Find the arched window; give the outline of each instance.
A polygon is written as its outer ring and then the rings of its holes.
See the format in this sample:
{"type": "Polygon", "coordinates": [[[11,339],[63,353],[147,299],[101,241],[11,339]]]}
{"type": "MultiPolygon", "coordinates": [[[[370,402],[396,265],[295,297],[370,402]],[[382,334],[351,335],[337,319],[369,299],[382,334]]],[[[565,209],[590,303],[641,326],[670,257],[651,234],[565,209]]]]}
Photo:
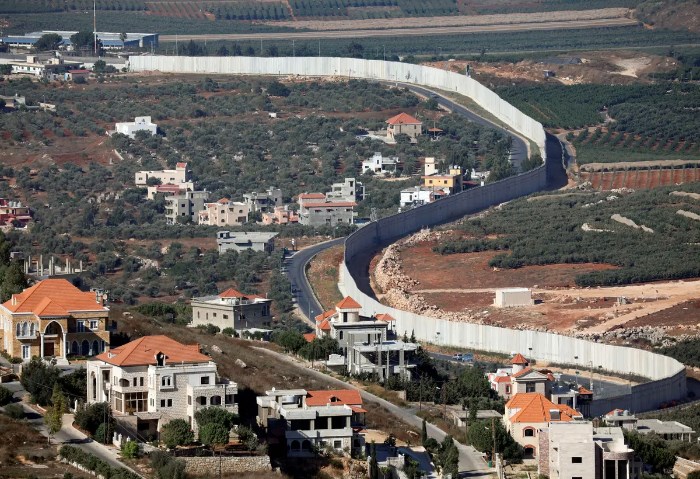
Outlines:
{"type": "Polygon", "coordinates": [[[221,404],[221,396],[215,395],[210,398],[210,405],[215,406],[220,406],[221,404]]]}
{"type": "Polygon", "coordinates": [[[523,429],[523,436],[526,437],[534,437],[535,435],[535,429],[531,427],[527,427],[523,429]]]}
{"type": "Polygon", "coordinates": [[[79,350],[79,346],[77,341],[73,341],[71,344],[71,354],[76,355],[78,355],[80,351],[79,350]]]}
{"type": "Polygon", "coordinates": [[[81,355],[84,356],[88,356],[89,354],[89,343],[87,340],[83,340],[81,344],[81,355]]]}
{"type": "Polygon", "coordinates": [[[298,440],[293,440],[291,443],[290,449],[293,451],[299,451],[300,447],[300,444],[298,440]]]}
{"type": "Polygon", "coordinates": [[[311,442],[308,440],[304,440],[302,443],[301,447],[303,451],[310,451],[311,449],[311,442]]]}
{"type": "Polygon", "coordinates": [[[22,336],[28,336],[29,332],[29,326],[27,322],[23,322],[22,325],[22,336]]]}
{"type": "Polygon", "coordinates": [[[21,323],[17,323],[16,326],[16,335],[17,337],[21,336],[21,323]]]}
{"type": "Polygon", "coordinates": [[[31,336],[35,336],[36,330],[36,326],[33,322],[31,323],[30,324],[30,334],[31,336]]]}

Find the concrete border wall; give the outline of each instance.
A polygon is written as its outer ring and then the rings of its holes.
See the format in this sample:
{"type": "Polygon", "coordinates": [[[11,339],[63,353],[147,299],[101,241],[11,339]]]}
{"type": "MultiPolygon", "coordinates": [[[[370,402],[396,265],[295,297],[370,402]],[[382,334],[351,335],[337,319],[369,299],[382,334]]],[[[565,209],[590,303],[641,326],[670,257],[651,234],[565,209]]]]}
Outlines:
{"type": "Polygon", "coordinates": [[[279,57],[271,58],[249,57],[207,57],[151,56],[129,56],[129,70],[134,71],[154,71],[183,73],[324,76],[335,76],[412,83],[458,93],[469,97],[515,131],[533,141],[539,148],[541,156],[545,159],[545,134],[542,125],[502,99],[495,93],[473,79],[460,74],[435,68],[405,63],[334,57],[279,57]]]}
{"type": "MultiPolygon", "coordinates": [[[[547,165],[529,172],[449,197],[428,205],[385,218],[365,226],[347,238],[339,285],[342,292],[355,298],[367,313],[388,313],[397,319],[397,331],[414,331],[418,340],[508,354],[515,351],[528,352],[536,359],[585,367],[589,363],[620,374],[633,374],[651,378],[650,382],[633,386],[630,394],[594,401],[591,409],[592,415],[601,415],[616,407],[640,412],[656,408],[661,402],[686,398],[685,367],[674,359],[639,349],[608,345],[550,333],[516,330],[436,319],[387,307],[360,290],[349,268],[356,274],[367,267],[368,254],[424,227],[430,227],[451,221],[494,205],[542,190],[547,182],[547,165]]],[[[546,134],[541,124],[521,112],[476,81],[463,75],[434,68],[396,62],[342,58],[319,57],[293,58],[136,56],[129,59],[130,71],[155,71],[181,73],[321,76],[336,76],[411,83],[459,93],[470,98],[512,129],[535,143],[546,163],[560,162],[560,158],[547,159],[546,134]]]]}

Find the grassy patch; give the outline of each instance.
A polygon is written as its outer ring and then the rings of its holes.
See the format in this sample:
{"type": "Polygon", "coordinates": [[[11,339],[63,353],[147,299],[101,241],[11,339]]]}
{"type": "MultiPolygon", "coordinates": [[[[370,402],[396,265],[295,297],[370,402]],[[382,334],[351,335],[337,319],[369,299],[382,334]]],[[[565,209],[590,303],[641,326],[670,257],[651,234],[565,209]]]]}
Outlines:
{"type": "Polygon", "coordinates": [[[332,309],[343,297],[338,288],[338,267],[343,258],[344,246],[342,244],[328,249],[320,253],[312,259],[307,270],[307,276],[317,298],[321,304],[324,310],[332,309]]]}

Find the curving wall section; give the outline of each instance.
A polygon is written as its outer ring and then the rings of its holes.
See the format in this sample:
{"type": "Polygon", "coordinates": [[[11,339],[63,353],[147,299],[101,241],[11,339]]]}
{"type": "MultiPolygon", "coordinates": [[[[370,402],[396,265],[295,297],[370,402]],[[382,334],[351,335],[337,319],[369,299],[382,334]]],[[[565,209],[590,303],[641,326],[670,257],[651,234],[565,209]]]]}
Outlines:
{"type": "Polygon", "coordinates": [[[288,75],[311,76],[337,76],[411,83],[459,93],[469,97],[515,131],[532,140],[539,148],[544,159],[545,134],[542,125],[521,112],[490,90],[471,78],[464,75],[435,68],[398,62],[332,57],[280,57],[270,58],[248,57],[192,57],[170,56],[130,56],[128,68],[132,71],[150,71],[215,74],[288,75]]]}
{"type": "Polygon", "coordinates": [[[547,164],[532,171],[491,184],[450,196],[439,201],[373,222],[350,235],[345,242],[345,257],[341,267],[339,287],[343,293],[356,299],[367,313],[389,313],[395,318],[398,331],[414,331],[417,338],[423,341],[509,354],[514,351],[529,353],[535,359],[584,367],[589,363],[620,374],[633,374],[650,378],[650,382],[633,386],[630,394],[594,401],[591,410],[592,415],[601,415],[614,408],[621,408],[639,412],[656,408],[660,403],[684,398],[686,394],[685,367],[674,359],[639,349],[608,345],[550,333],[507,329],[490,326],[448,321],[419,315],[391,308],[376,301],[367,289],[368,281],[356,281],[366,275],[372,254],[387,245],[424,227],[430,227],[451,221],[500,203],[542,190],[561,163],[561,156],[547,151],[547,137],[541,124],[521,112],[476,81],[463,75],[434,68],[396,62],[342,58],[316,57],[296,58],[213,57],[136,56],[129,59],[130,71],[153,71],[185,73],[319,76],[337,76],[412,83],[458,93],[469,97],[515,131],[536,143],[547,164]]]}

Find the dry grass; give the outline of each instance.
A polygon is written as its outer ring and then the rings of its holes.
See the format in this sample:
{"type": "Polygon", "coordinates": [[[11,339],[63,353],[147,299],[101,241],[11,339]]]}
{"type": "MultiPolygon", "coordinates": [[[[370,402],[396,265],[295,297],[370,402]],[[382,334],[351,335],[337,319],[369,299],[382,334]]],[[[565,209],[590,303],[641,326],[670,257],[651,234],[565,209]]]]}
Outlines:
{"type": "Polygon", "coordinates": [[[310,263],[307,276],[317,298],[321,304],[324,310],[330,309],[343,298],[337,286],[338,278],[338,267],[343,257],[344,245],[337,245],[318,254],[310,263]]]}

